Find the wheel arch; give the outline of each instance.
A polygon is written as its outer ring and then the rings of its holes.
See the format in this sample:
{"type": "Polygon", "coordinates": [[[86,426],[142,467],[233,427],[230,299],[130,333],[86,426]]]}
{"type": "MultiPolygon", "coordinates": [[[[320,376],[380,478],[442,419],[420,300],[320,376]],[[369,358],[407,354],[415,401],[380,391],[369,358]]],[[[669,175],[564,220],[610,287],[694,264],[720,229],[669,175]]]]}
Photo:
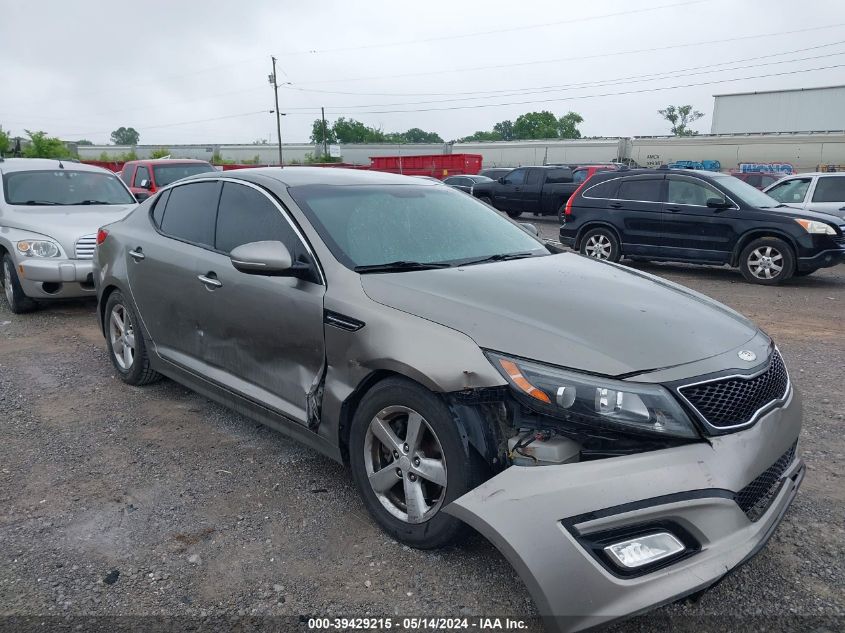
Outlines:
{"type": "Polygon", "coordinates": [[[100,326],[101,333],[106,337],[105,322],[105,309],[110,296],[117,291],[124,292],[118,285],[111,283],[105,286],[100,294],[97,306],[97,314],[100,326]]]}
{"type": "Polygon", "coordinates": [[[730,256],[730,265],[736,268],[739,264],[739,258],[742,251],[746,246],[756,239],[767,237],[773,237],[785,241],[792,250],[792,254],[797,264],[798,254],[798,248],[794,238],[779,229],[761,228],[756,228],[748,231],[739,238],[730,256]]]}
{"type": "Polygon", "coordinates": [[[606,221],[596,220],[598,221],[590,221],[581,227],[576,235],[574,248],[579,250],[583,236],[591,230],[598,228],[607,228],[613,232],[621,249],[623,244],[619,230],[612,224],[606,221]]]}

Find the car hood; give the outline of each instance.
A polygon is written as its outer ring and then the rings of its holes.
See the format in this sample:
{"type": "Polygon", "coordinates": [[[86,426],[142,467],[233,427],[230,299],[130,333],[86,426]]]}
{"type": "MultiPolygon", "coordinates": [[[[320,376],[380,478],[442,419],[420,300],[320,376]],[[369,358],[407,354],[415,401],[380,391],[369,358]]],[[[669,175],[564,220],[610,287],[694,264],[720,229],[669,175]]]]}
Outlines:
{"type": "Polygon", "coordinates": [[[836,225],[841,225],[842,219],[845,218],[845,212],[833,211],[815,211],[787,205],[788,206],[769,209],[760,209],[761,212],[774,214],[796,218],[802,218],[822,221],[836,225]]]}
{"type": "Polygon", "coordinates": [[[602,375],[619,376],[688,363],[724,353],[749,341],[759,332],[752,322],[729,308],[693,291],[653,276],[569,253],[446,269],[360,276],[364,292],[374,301],[463,332],[483,348],[602,375]]]}
{"type": "Polygon", "coordinates": [[[0,226],[37,233],[58,241],[67,254],[72,257],[77,239],[83,236],[95,234],[100,227],[121,219],[135,208],[137,204],[118,205],[58,206],[20,206],[8,207],[0,215],[0,226]]]}

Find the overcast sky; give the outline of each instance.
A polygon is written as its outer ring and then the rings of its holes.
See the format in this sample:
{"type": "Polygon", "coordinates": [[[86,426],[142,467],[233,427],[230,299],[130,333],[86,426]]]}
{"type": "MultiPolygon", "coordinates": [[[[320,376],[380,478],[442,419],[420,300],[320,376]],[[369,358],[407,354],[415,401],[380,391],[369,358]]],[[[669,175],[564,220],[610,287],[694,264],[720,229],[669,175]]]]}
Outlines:
{"type": "Polygon", "coordinates": [[[452,140],[528,111],[547,109],[559,116],[572,109],[583,116],[582,133],[589,136],[627,136],[669,133],[656,111],[668,104],[692,104],[707,115],[693,126],[709,133],[714,94],[842,84],[845,73],[845,4],[839,0],[606,0],[602,2],[516,1],[284,1],[232,0],[116,2],[45,0],[5,1],[0,12],[0,126],[16,135],[35,128],[69,140],[84,138],[104,144],[117,126],[135,126],[143,144],[186,143],[246,143],[275,137],[272,88],[267,81],[271,54],[279,58],[280,93],[284,142],[305,142],[322,105],[330,122],[343,115],[392,132],[419,126],[452,140]]]}

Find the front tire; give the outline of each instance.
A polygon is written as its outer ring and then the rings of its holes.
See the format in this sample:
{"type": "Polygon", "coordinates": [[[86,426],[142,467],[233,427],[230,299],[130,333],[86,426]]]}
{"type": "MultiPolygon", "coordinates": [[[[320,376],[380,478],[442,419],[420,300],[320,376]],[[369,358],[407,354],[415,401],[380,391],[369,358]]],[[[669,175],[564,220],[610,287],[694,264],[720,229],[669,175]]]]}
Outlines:
{"type": "Polygon", "coordinates": [[[2,259],[2,279],[4,295],[9,305],[11,311],[16,314],[21,314],[33,311],[37,307],[37,303],[32,299],[26,296],[24,293],[15,269],[15,265],[10,255],[5,254],[2,259]]]}
{"type": "Polygon", "coordinates": [[[603,227],[590,230],[582,237],[580,244],[580,254],[597,259],[617,263],[621,258],[621,251],[618,239],[612,230],[603,227]]]}
{"type": "Polygon", "coordinates": [[[467,526],[457,519],[442,512],[442,508],[484,481],[485,470],[480,458],[470,449],[466,450],[447,406],[439,397],[412,381],[401,378],[390,378],[374,386],[362,400],[353,418],[350,436],[350,464],[354,481],[368,510],[384,530],[395,539],[415,548],[426,549],[441,547],[458,540],[468,532],[467,526]]]}
{"type": "Polygon", "coordinates": [[[122,381],[133,386],[142,386],[159,380],[162,376],[150,367],[147,347],[137,314],[119,290],[109,296],[104,313],[105,321],[106,342],[110,358],[122,381]]]}
{"type": "Polygon", "coordinates": [[[791,278],[795,271],[795,257],[791,248],[786,242],[781,239],[773,237],[765,237],[754,240],[744,248],[740,256],[739,266],[742,274],[746,280],[752,283],[764,285],[777,285],[791,278]]]}

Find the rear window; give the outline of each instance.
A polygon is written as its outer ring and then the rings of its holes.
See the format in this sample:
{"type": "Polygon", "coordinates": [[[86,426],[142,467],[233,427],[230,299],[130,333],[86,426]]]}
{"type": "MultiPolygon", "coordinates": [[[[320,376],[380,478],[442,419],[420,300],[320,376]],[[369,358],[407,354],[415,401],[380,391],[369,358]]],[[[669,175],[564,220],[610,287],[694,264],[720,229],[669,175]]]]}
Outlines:
{"type": "Polygon", "coordinates": [[[617,189],[620,182],[618,178],[614,178],[587,188],[582,195],[587,198],[608,199],[615,198],[617,189]]]}
{"type": "Polygon", "coordinates": [[[567,168],[560,168],[558,169],[552,169],[547,171],[546,178],[546,182],[553,183],[568,183],[573,181],[573,175],[571,170],[567,168]]]}
{"type": "Polygon", "coordinates": [[[829,177],[820,177],[817,183],[813,196],[813,202],[845,202],[845,176],[831,176],[829,177]]]}
{"type": "Polygon", "coordinates": [[[660,202],[663,179],[630,179],[623,180],[619,187],[619,191],[616,197],[622,200],[649,202],[660,202]]]}
{"type": "Polygon", "coordinates": [[[180,164],[154,165],[153,168],[155,183],[157,187],[163,187],[183,178],[194,175],[203,173],[216,171],[212,165],[205,163],[184,163],[180,164]]]}

